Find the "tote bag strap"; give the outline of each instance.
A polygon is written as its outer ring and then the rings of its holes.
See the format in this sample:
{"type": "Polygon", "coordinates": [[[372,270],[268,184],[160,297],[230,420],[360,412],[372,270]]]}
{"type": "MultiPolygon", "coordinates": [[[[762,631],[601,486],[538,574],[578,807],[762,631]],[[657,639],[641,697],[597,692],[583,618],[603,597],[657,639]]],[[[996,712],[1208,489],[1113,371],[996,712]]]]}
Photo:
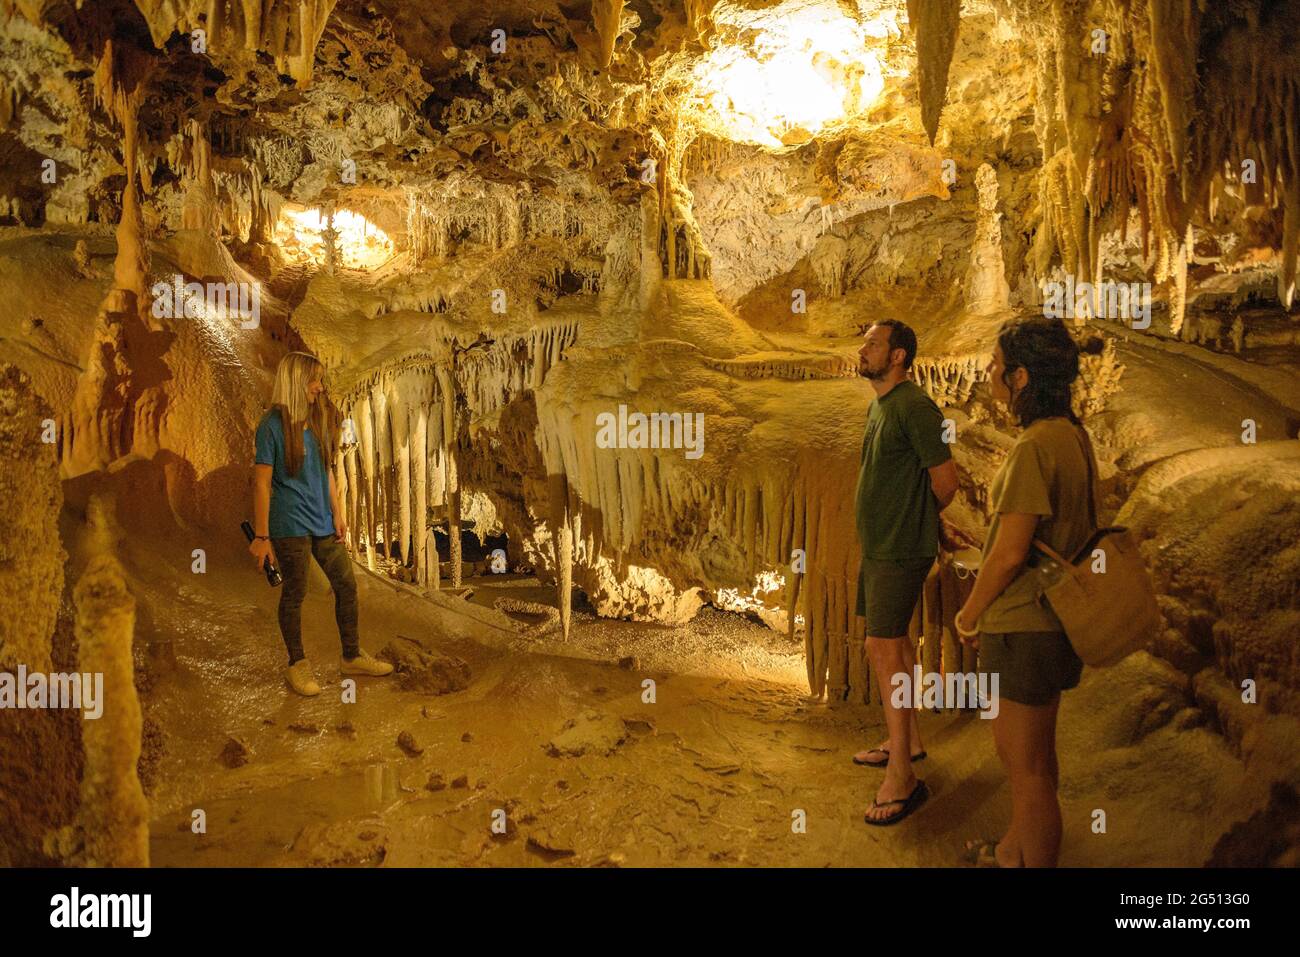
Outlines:
{"type": "Polygon", "coordinates": [[[1089,519],[1092,530],[1095,531],[1099,526],[1096,512],[1097,480],[1095,473],[1095,458],[1089,435],[1083,425],[1079,424],[1076,428],[1081,440],[1087,472],[1087,499],[1089,519]]]}
{"type": "MultiPolygon", "coordinates": [[[[1096,512],[1096,478],[1094,468],[1094,457],[1091,442],[1085,428],[1080,424],[1076,426],[1084,457],[1087,476],[1087,502],[1090,527],[1094,533],[1099,527],[1096,512]]],[[[1074,564],[1066,559],[1040,539],[1035,538],[1031,544],[1067,570],[1072,570],[1074,564]]]]}

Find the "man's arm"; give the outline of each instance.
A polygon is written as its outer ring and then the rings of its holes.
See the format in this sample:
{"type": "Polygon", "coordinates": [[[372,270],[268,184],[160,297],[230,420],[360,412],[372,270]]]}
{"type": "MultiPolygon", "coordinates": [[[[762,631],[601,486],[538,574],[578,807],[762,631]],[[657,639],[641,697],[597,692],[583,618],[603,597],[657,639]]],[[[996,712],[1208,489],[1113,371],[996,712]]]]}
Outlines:
{"type": "Polygon", "coordinates": [[[952,502],[958,488],[958,479],[954,460],[950,458],[946,461],[928,469],[932,492],[938,503],[940,511],[944,509],[952,502]]]}

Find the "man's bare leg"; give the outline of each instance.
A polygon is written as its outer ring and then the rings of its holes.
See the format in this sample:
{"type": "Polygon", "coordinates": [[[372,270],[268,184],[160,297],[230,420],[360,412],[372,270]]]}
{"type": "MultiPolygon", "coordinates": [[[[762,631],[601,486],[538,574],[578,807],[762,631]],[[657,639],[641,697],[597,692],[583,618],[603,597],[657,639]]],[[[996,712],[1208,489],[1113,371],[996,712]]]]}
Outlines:
{"type": "MultiPolygon", "coordinates": [[[[906,637],[894,638],[867,637],[866,648],[871,667],[876,674],[887,728],[892,745],[883,781],[876,795],[876,801],[880,803],[907,798],[915,790],[916,780],[911,761],[912,748],[911,727],[915,719],[911,696],[906,695],[903,707],[896,707],[893,702],[894,694],[893,678],[895,674],[906,673],[910,687],[912,676],[908,662],[910,643],[906,637]]],[[[889,807],[869,807],[866,813],[872,820],[891,817],[898,812],[898,806],[889,807]]]]}
{"type": "MultiPolygon", "coordinates": [[[[910,751],[913,758],[925,750],[921,737],[916,709],[909,709],[910,751]]],[[[870,760],[878,760],[884,756],[882,752],[891,750],[891,742],[889,737],[873,748],[858,752],[853,756],[860,763],[870,760]]],[[[915,673],[915,651],[909,638],[887,639],[902,643],[907,675],[910,681],[915,673]]],[[[887,700],[889,695],[882,690],[882,699],[887,700]]]]}

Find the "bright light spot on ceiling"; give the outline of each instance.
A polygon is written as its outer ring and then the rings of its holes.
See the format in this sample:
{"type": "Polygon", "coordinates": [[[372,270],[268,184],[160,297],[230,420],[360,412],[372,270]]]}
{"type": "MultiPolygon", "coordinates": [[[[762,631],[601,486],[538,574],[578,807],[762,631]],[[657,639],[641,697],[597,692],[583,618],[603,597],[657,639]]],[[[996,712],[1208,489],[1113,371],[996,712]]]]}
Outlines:
{"type": "MultiPolygon", "coordinates": [[[[337,210],[333,215],[333,228],[335,232],[336,265],[354,269],[369,269],[381,265],[394,255],[395,246],[386,233],[359,214],[346,210],[337,210]]],[[[326,231],[330,220],[318,209],[286,204],[282,207],[274,238],[288,258],[324,264],[327,259],[326,231]]]]}
{"type": "Polygon", "coordinates": [[[785,0],[777,6],[757,11],[724,4],[714,15],[722,41],[696,63],[693,72],[695,101],[702,127],[708,132],[735,141],[777,148],[805,143],[827,127],[868,109],[884,89],[880,60],[870,48],[873,42],[898,29],[889,10],[882,18],[863,23],[844,13],[834,0],[785,0]]]}

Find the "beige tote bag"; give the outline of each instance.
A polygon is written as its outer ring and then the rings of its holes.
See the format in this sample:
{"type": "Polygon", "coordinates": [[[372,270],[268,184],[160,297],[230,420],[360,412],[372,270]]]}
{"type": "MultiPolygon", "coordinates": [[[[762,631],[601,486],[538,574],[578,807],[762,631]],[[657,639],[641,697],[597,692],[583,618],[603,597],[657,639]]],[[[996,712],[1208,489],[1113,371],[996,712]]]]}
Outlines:
{"type": "MultiPolygon", "coordinates": [[[[1096,668],[1112,665],[1147,645],[1154,636],[1161,620],[1151,579],[1135,541],[1125,527],[1110,527],[1098,530],[1071,561],[1036,538],[1032,545],[1059,565],[1062,574],[1043,591],[1053,611],[1060,620],[1073,649],[1085,664],[1096,668]]],[[[1080,426],[1088,475],[1088,501],[1091,526],[1096,528],[1096,481],[1092,448],[1085,430],[1080,426]]]]}

